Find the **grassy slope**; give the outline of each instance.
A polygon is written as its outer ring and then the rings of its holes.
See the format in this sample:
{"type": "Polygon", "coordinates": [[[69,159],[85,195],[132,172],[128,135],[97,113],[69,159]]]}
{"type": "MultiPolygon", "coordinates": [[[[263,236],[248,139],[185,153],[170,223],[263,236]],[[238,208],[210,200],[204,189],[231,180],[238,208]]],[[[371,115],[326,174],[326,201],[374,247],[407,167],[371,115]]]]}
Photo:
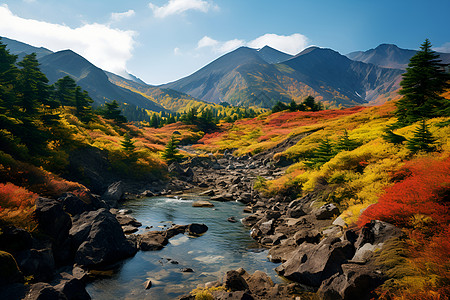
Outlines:
{"type": "MultiPolygon", "coordinates": [[[[392,278],[378,290],[380,298],[403,299],[447,299],[450,293],[450,264],[446,258],[450,257],[450,224],[448,198],[450,187],[450,118],[437,118],[426,121],[437,142],[435,152],[411,154],[405,144],[397,145],[387,143],[382,137],[384,128],[396,120],[393,115],[394,103],[390,102],[381,106],[309,113],[299,112],[282,112],[229,125],[220,133],[205,135],[196,148],[208,151],[223,151],[228,148],[238,148],[237,154],[254,154],[272,147],[287,138],[306,132],[311,132],[295,145],[281,153],[275,153],[273,157],[284,156],[294,159],[296,163],[290,166],[282,177],[265,183],[262,188],[263,193],[274,194],[296,187],[295,191],[301,190],[300,196],[321,187],[323,202],[335,202],[343,212],[341,216],[350,227],[360,226],[372,219],[381,219],[395,224],[404,230],[405,238],[390,245],[388,250],[378,258],[378,263],[386,268],[386,272],[392,278]],[[307,168],[304,164],[323,139],[327,138],[334,143],[343,135],[345,129],[348,133],[349,138],[362,144],[352,151],[342,151],[318,169],[307,168]]],[[[414,124],[394,131],[410,139],[419,124],[414,124]]]]}

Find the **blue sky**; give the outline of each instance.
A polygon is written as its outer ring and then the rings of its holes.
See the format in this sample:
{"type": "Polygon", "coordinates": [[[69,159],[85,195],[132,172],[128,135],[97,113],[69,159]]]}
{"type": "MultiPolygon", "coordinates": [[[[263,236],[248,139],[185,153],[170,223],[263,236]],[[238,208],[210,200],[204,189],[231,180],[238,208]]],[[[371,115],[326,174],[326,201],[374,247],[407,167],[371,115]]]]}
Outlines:
{"type": "Polygon", "coordinates": [[[450,52],[450,25],[449,18],[450,0],[380,0],[376,1],[356,0],[341,1],[281,0],[276,1],[256,0],[84,0],[71,1],[51,0],[0,0],[0,35],[56,51],[70,48],[83,56],[99,67],[120,74],[130,72],[150,84],[161,84],[189,75],[219,56],[240,46],[261,47],[267,44],[282,51],[294,54],[311,45],[330,48],[344,54],[354,51],[371,49],[382,43],[393,43],[402,48],[415,49],[428,37],[437,51],[450,52]]]}

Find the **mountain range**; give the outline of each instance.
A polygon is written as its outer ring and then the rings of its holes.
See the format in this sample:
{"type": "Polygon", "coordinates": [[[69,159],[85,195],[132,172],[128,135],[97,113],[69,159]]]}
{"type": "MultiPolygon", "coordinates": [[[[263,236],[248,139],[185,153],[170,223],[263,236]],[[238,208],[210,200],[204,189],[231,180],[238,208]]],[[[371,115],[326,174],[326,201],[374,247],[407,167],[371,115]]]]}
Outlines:
{"type": "MultiPolygon", "coordinates": [[[[78,54],[70,50],[54,52],[44,48],[38,48],[3,37],[0,41],[8,46],[10,53],[18,55],[19,59],[29,53],[36,52],[43,71],[52,83],[67,75],[75,79],[78,85],[87,90],[97,106],[107,101],[115,100],[153,111],[180,111],[184,107],[211,102],[215,103],[226,102],[236,106],[255,106],[270,108],[278,101],[289,102],[293,100],[299,102],[308,96],[313,96],[319,101],[330,107],[346,107],[358,105],[370,105],[383,103],[398,96],[399,82],[410,58],[415,54],[414,50],[402,49],[392,44],[383,44],[371,50],[354,52],[343,55],[331,49],[312,47],[306,49],[294,56],[282,52],[267,46],[260,49],[241,47],[220,57],[192,74],[176,81],[158,86],[149,85],[130,74],[128,79],[100,69],[78,54]]],[[[450,63],[450,54],[439,53],[444,63],[450,63]]]]}

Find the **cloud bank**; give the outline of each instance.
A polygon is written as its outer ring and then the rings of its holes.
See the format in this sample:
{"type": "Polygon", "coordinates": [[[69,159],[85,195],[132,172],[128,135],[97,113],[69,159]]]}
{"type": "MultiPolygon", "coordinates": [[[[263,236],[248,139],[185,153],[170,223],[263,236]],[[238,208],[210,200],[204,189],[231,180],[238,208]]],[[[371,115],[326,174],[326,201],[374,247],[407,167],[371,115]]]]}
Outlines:
{"type": "Polygon", "coordinates": [[[153,10],[154,16],[158,18],[163,18],[167,17],[171,15],[181,14],[189,10],[194,10],[199,11],[205,13],[212,9],[217,9],[217,7],[209,2],[201,0],[170,0],[167,4],[163,6],[158,6],[152,3],[149,3],[149,7],[153,10]]]}
{"type": "Polygon", "coordinates": [[[113,22],[117,22],[123,20],[123,19],[131,17],[135,15],[135,11],[130,9],[131,10],[125,11],[127,12],[117,13],[111,13],[111,21],[113,22]]]}
{"type": "Polygon", "coordinates": [[[298,33],[287,36],[274,34],[266,34],[248,42],[243,40],[235,39],[223,42],[215,40],[205,35],[197,44],[197,49],[206,48],[211,48],[215,52],[221,54],[231,51],[242,46],[247,46],[253,48],[261,48],[267,45],[280,51],[293,55],[297,54],[303,50],[309,45],[309,41],[307,37],[298,33]]]}
{"type": "Polygon", "coordinates": [[[450,42],[446,42],[448,43],[444,43],[442,46],[433,48],[433,50],[438,51],[436,52],[446,53],[450,53],[450,42]]]}
{"type": "MultiPolygon", "coordinates": [[[[135,43],[134,38],[136,33],[132,31],[126,31],[114,29],[107,25],[94,23],[75,28],[31,19],[25,19],[13,14],[9,9],[7,5],[0,5],[0,36],[4,36],[13,39],[38,47],[42,46],[54,51],[69,49],[73,50],[87,59],[96,66],[111,72],[122,75],[126,75],[126,63],[132,56],[133,47],[135,43]]],[[[126,12],[122,17],[135,13],[126,12]]]]}

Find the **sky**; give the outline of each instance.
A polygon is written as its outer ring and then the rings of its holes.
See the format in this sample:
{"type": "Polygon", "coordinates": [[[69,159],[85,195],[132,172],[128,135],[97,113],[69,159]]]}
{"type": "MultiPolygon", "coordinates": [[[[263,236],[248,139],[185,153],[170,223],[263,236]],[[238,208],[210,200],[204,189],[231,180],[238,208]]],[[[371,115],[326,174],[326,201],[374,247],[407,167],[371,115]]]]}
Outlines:
{"type": "Polygon", "coordinates": [[[375,1],[357,0],[276,0],[151,0],[0,0],[0,35],[39,47],[44,47],[54,51],[70,49],[83,56],[98,67],[123,76],[129,72],[149,84],[157,85],[170,82],[191,74],[215,59],[241,46],[260,48],[266,45],[293,55],[312,45],[333,49],[343,54],[371,49],[383,43],[391,43],[406,49],[417,49],[427,37],[437,51],[450,52],[450,0],[379,0],[375,1]]]}

